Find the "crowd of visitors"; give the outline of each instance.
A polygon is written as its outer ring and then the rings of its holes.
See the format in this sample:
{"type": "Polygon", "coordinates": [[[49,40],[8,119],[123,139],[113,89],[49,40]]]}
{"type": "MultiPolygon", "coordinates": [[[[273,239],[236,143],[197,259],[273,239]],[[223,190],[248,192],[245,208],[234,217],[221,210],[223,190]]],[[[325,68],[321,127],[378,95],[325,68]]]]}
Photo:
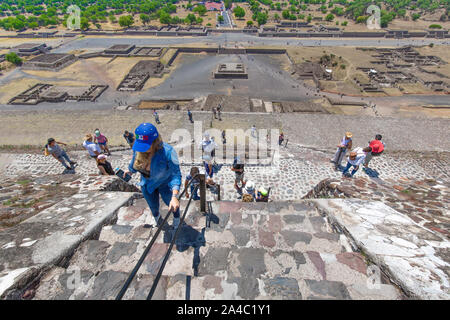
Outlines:
{"type": "Polygon", "coordinates": [[[347,164],[342,171],[344,176],[349,177],[353,177],[359,169],[361,165],[365,165],[364,166],[363,170],[367,172],[369,163],[373,156],[379,156],[383,153],[385,145],[381,140],[382,136],[379,134],[376,135],[374,140],[368,142],[368,146],[363,148],[359,147],[352,149],[352,136],[353,136],[351,132],[346,132],[340,143],[337,148],[334,158],[330,160],[334,165],[336,170],[339,170],[341,167],[341,163],[345,156],[348,151],[347,164]],[[350,174],[348,172],[352,166],[354,168],[350,174]]]}
{"type": "MultiPolygon", "coordinates": [[[[132,159],[126,172],[117,168],[115,171],[108,160],[111,153],[108,146],[108,139],[97,127],[93,134],[89,133],[84,136],[83,147],[87,150],[89,158],[95,159],[100,175],[117,175],[128,182],[133,174],[140,173],[141,179],[139,185],[146,201],[158,225],[162,224],[162,218],[159,211],[159,197],[163,200],[174,214],[173,228],[179,224],[179,200],[177,196],[180,191],[182,177],[177,155],[173,147],[163,141],[155,125],[148,123],[142,123],[133,132],[125,130],[123,136],[133,153],[132,159]]],[[[364,171],[368,170],[371,159],[382,154],[385,147],[381,135],[377,134],[373,140],[369,141],[366,147],[353,148],[353,134],[346,131],[337,147],[334,157],[331,160],[336,170],[341,170],[344,177],[353,177],[362,165],[364,171]],[[347,155],[347,164],[343,167],[342,162],[347,155]]],[[[184,182],[185,194],[188,199],[192,195],[193,200],[200,200],[198,187],[200,183],[199,173],[205,175],[206,185],[213,193],[217,191],[217,185],[213,180],[215,175],[222,167],[215,162],[215,152],[218,146],[209,133],[205,132],[199,147],[202,151],[202,157],[203,167],[192,166],[184,182]]],[[[236,156],[231,166],[231,171],[235,173],[234,182],[234,188],[238,194],[238,198],[245,202],[268,202],[270,191],[263,186],[257,186],[253,180],[246,180],[245,163],[240,157],[236,156]]],[[[64,149],[59,145],[68,146],[62,142],[58,142],[53,138],[49,138],[45,147],[45,155],[51,155],[67,169],[73,171],[77,163],[71,160],[64,149]]],[[[221,106],[212,110],[215,119],[221,120],[221,106]]],[[[258,138],[257,127],[253,124],[250,130],[252,137],[258,138]]],[[[280,146],[287,140],[282,131],[277,139],[280,146]]],[[[156,125],[160,123],[158,113],[154,109],[153,114],[156,125]]],[[[222,143],[226,145],[226,134],[224,129],[221,134],[222,143]]],[[[189,121],[193,123],[193,113],[188,109],[187,113],[189,121]]],[[[269,135],[266,135],[267,141],[271,141],[269,135]]]]}

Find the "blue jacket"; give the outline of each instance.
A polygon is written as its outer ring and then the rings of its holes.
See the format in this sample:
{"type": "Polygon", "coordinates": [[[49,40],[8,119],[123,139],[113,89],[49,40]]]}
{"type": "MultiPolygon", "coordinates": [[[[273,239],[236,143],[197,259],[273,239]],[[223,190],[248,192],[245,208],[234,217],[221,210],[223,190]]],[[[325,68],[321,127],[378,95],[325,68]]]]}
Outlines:
{"type": "MultiPolygon", "coordinates": [[[[151,160],[150,169],[150,177],[146,178],[141,173],[141,180],[139,184],[141,187],[145,187],[149,193],[153,193],[160,185],[168,185],[171,190],[180,190],[181,180],[181,173],[177,154],[173,147],[163,142],[163,148],[157,151],[151,160]]],[[[133,167],[134,162],[135,160],[136,152],[133,152],[133,156],[128,168],[130,172],[134,173],[138,172],[133,167]]]]}

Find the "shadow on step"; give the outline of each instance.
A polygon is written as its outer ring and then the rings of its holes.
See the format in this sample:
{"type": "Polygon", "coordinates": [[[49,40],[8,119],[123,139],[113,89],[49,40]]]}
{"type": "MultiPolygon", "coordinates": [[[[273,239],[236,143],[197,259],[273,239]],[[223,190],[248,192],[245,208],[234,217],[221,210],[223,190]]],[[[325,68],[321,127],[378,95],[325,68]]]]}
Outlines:
{"type": "MultiPolygon", "coordinates": [[[[188,225],[182,225],[176,240],[175,241],[177,251],[181,252],[185,251],[190,247],[194,248],[193,263],[192,267],[194,270],[194,276],[198,276],[198,267],[200,263],[200,247],[206,245],[205,236],[205,229],[207,228],[202,228],[201,232],[200,232],[188,225]]],[[[170,243],[172,240],[175,233],[175,229],[171,229],[164,232],[164,236],[163,239],[164,243],[170,243]]]]}

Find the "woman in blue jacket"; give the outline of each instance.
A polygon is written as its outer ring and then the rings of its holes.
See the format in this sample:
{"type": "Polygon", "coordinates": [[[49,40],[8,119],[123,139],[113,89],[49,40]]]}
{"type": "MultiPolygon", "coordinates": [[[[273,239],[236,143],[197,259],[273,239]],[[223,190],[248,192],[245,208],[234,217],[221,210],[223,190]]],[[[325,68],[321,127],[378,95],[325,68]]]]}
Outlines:
{"type": "Polygon", "coordinates": [[[135,133],[136,138],[132,148],[133,150],[133,157],[129,165],[129,174],[138,172],[141,173],[141,180],[139,184],[145,199],[147,202],[158,226],[162,223],[163,219],[160,214],[159,209],[159,194],[173,212],[174,216],[172,227],[177,228],[180,220],[179,205],[179,201],[176,197],[180,190],[181,180],[181,173],[178,158],[176,152],[173,147],[163,142],[155,126],[150,123],[142,123],[136,128],[135,133]]]}

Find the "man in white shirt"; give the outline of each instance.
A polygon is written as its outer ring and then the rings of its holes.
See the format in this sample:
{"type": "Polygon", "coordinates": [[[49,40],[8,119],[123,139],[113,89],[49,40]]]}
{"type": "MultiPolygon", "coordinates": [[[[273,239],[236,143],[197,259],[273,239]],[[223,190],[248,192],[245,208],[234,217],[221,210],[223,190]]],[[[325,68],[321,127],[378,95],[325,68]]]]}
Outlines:
{"type": "Polygon", "coordinates": [[[85,141],[83,142],[83,146],[88,152],[90,157],[96,159],[98,155],[102,154],[101,153],[101,150],[98,144],[94,143],[93,141],[93,137],[91,134],[87,134],[85,137],[85,141]]]}
{"type": "Polygon", "coordinates": [[[344,170],[343,173],[344,176],[348,176],[348,172],[351,166],[352,167],[353,165],[354,169],[352,171],[350,176],[353,177],[356,172],[358,171],[359,167],[364,161],[367,154],[368,153],[372,151],[371,147],[370,147],[363,148],[357,148],[352,151],[349,156],[348,159],[347,165],[344,170]]]}

